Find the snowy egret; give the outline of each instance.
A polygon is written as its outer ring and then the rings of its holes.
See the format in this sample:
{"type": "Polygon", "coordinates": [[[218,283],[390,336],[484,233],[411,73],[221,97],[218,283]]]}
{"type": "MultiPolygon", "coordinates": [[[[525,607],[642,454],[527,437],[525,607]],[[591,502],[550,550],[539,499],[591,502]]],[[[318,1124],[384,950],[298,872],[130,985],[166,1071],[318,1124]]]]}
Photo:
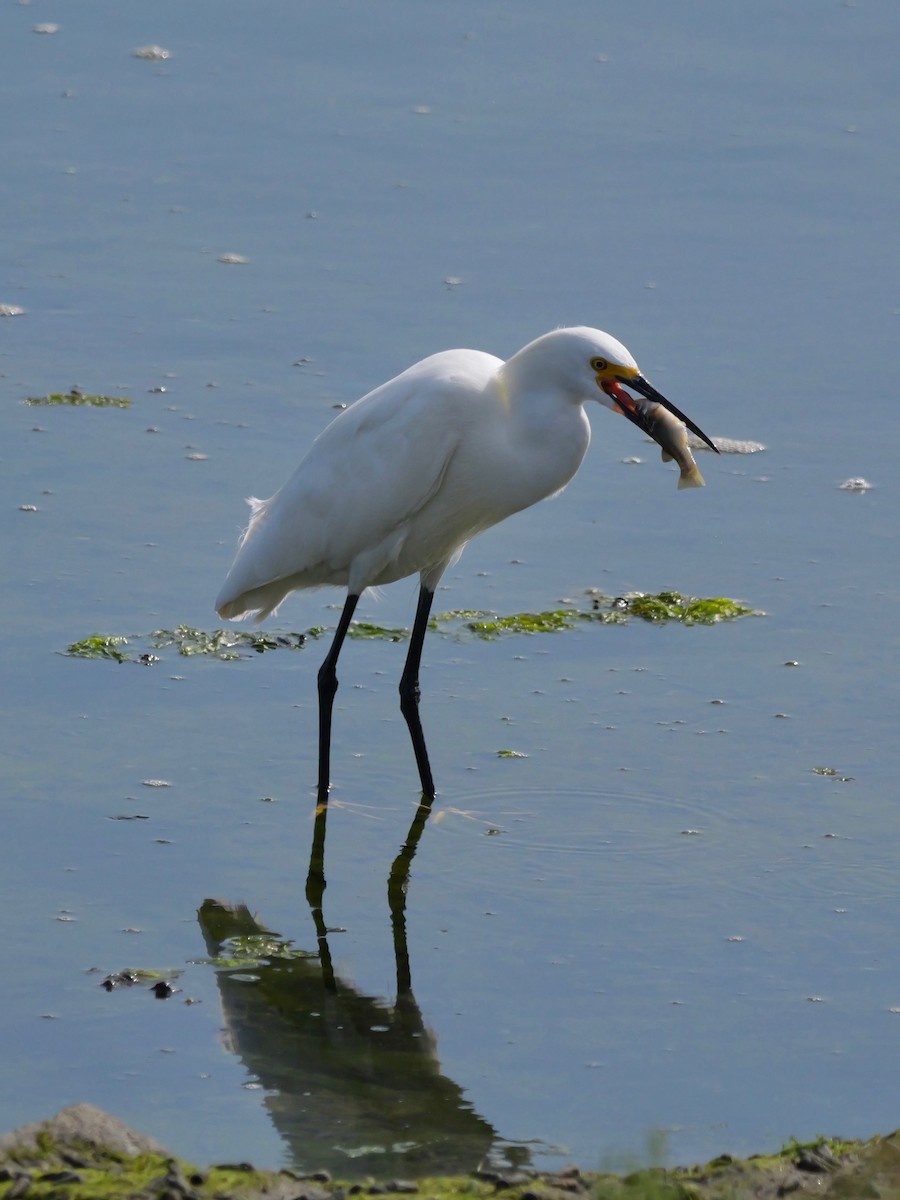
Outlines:
{"type": "Polygon", "coordinates": [[[424,639],[437,583],[473,536],[564,488],[576,472],[590,443],[590,425],[582,405],[591,398],[622,414],[662,445],[664,459],[675,457],[681,469],[679,486],[701,486],[703,481],[691,456],[682,422],[715,450],[710,438],[646,381],[629,351],[609,334],[587,327],[555,329],[527,345],[506,361],[480,351],[457,348],[427,357],[349,406],[319,435],[289,481],[269,500],[250,499],[251,517],[215,606],[221,618],[237,619],[253,612],[261,622],[294,590],[325,585],[346,586],[347,596],[331,646],[319,672],[319,800],[323,803],[329,791],[332,708],[338,685],[335,665],[362,591],[419,573],[419,598],[408,652],[400,683],[400,706],[410,733],[424,797],[434,798],[434,784],[419,716],[419,670],[424,639]]]}

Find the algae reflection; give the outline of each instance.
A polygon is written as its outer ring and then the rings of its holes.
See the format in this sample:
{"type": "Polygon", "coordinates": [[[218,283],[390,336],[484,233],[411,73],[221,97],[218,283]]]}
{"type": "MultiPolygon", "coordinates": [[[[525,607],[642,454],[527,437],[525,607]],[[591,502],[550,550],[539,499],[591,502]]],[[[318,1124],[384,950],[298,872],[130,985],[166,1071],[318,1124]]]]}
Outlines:
{"type": "Polygon", "coordinates": [[[205,900],[198,914],[207,949],[216,966],[228,1046],[265,1089],[265,1104],[273,1123],[289,1149],[290,1162],[304,1171],[325,1168],[342,1177],[375,1174],[380,1177],[435,1174],[475,1169],[492,1151],[520,1163],[527,1152],[504,1143],[492,1126],[473,1110],[458,1084],[442,1074],[433,1034],[426,1026],[412,991],[405,922],[406,895],[410,865],[429,814],[429,805],[420,804],[403,847],[389,870],[388,891],[397,979],[396,1001],[367,995],[334,972],[322,908],[325,883],[323,868],[327,804],[317,810],[307,891],[315,927],[316,949],[303,951],[267,928],[243,906],[205,900]]]}

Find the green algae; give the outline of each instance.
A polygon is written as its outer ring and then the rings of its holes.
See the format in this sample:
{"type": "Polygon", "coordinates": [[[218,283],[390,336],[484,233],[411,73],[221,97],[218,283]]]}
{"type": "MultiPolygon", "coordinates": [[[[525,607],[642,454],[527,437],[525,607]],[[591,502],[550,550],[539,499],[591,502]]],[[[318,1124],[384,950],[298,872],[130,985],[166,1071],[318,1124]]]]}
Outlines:
{"type": "Polygon", "coordinates": [[[150,984],[179,977],[182,971],[178,970],[138,967],[130,967],[106,977],[119,979],[135,984],[150,984]]]}
{"type": "Polygon", "coordinates": [[[582,615],[576,610],[565,609],[531,613],[522,613],[505,616],[485,616],[466,622],[466,628],[480,638],[489,640],[507,633],[531,635],[559,631],[572,628],[582,615]]]}
{"type": "Polygon", "coordinates": [[[122,648],[132,642],[146,644],[151,651],[173,649],[183,657],[205,656],[228,661],[279,649],[300,650],[308,638],[317,638],[324,630],[320,627],[314,627],[304,633],[293,632],[274,635],[254,630],[219,629],[212,631],[204,631],[185,625],[180,625],[171,630],[157,630],[145,635],[134,635],[130,638],[117,635],[95,634],[71,644],[64,653],[70,656],[86,658],[108,658],[121,663],[128,661],[151,665],[160,660],[157,655],[144,651],[133,655],[122,648]]]}
{"type": "Polygon", "coordinates": [[[295,632],[273,635],[255,630],[218,629],[209,633],[186,625],[179,625],[173,630],[157,630],[149,635],[153,649],[163,649],[174,647],[181,656],[205,655],[225,659],[244,657],[243,651],[250,651],[258,654],[277,649],[300,650],[309,635],[315,636],[314,632],[302,633],[295,632]]]}
{"type": "Polygon", "coordinates": [[[409,630],[402,628],[393,628],[365,622],[352,622],[347,632],[347,636],[354,639],[367,640],[384,640],[392,642],[400,642],[408,639],[410,635],[409,630]]]}
{"type": "Polygon", "coordinates": [[[821,777],[828,778],[841,783],[854,782],[854,777],[842,775],[834,767],[818,766],[811,768],[811,773],[821,777]]]}
{"type": "MultiPolygon", "coordinates": [[[[479,610],[452,610],[432,616],[428,629],[443,636],[492,640],[504,636],[529,636],[562,632],[591,624],[623,624],[635,618],[654,624],[679,623],[686,626],[715,624],[763,614],[727,597],[693,598],[672,590],[649,594],[635,592],[613,598],[592,588],[586,592],[587,605],[505,615],[479,610]]],[[[160,660],[152,651],[174,649],[183,657],[204,656],[230,661],[274,650],[298,650],[327,631],[319,625],[302,632],[271,634],[261,631],[230,628],[205,631],[181,624],[171,630],[160,630],[127,638],[117,635],[94,634],[70,645],[65,653],[75,657],[112,659],[118,662],[133,661],[149,665],[160,660]],[[130,643],[144,643],[149,649],[133,655],[122,648],[130,643]]],[[[409,630],[366,622],[352,622],[347,635],[354,639],[399,642],[409,639],[409,630]]]]}
{"type": "Polygon", "coordinates": [[[120,648],[129,644],[124,636],[94,634],[70,645],[65,653],[70,656],[75,657],[101,659],[110,659],[120,663],[127,661],[129,657],[128,653],[120,648]]]}
{"type": "Polygon", "coordinates": [[[625,598],[628,613],[651,622],[678,621],[686,625],[702,624],[709,625],[746,616],[755,615],[753,610],[725,597],[705,598],[686,597],[675,591],[666,591],[653,595],[637,594],[625,598]]]}
{"type": "Polygon", "coordinates": [[[317,958],[316,953],[294,948],[292,942],[267,932],[256,933],[246,933],[229,938],[223,945],[220,953],[211,957],[191,961],[229,970],[239,970],[252,968],[273,960],[310,959],[317,958]]]}
{"type": "Polygon", "coordinates": [[[139,1200],[166,1195],[201,1200],[289,1200],[301,1196],[332,1200],[351,1194],[376,1194],[389,1200],[414,1193],[430,1200],[487,1200],[501,1192],[511,1200],[745,1200],[770,1200],[793,1193],[852,1198],[870,1196],[890,1200],[900,1198],[900,1132],[861,1143],[827,1138],[808,1143],[791,1142],[778,1153],[737,1159],[725,1153],[705,1164],[685,1168],[650,1165],[622,1171],[583,1172],[573,1167],[557,1174],[525,1170],[481,1170],[472,1175],[428,1176],[413,1180],[367,1181],[335,1180],[321,1173],[309,1176],[293,1170],[261,1171],[246,1163],[221,1164],[203,1170],[163,1153],[126,1153],[91,1142],[68,1139],[58,1143],[49,1132],[39,1131],[29,1145],[9,1147],[0,1158],[0,1197],[28,1195],[29,1200],[139,1200]]]}
{"type": "Polygon", "coordinates": [[[86,393],[75,387],[64,393],[53,393],[38,397],[30,396],[26,398],[25,403],[30,406],[85,406],[99,408],[117,408],[122,409],[130,407],[132,403],[130,398],[107,395],[86,393]]]}
{"type": "MultiPolygon", "coordinates": [[[[225,1166],[200,1171],[171,1159],[149,1154],[128,1158],[110,1151],[102,1164],[29,1172],[31,1182],[26,1194],[35,1200],[124,1200],[128,1198],[170,1196],[206,1198],[247,1198],[272,1194],[273,1173],[225,1166]],[[187,1190],[172,1185],[177,1179],[187,1185],[187,1190]]],[[[0,1198],[11,1195],[16,1179],[5,1186],[0,1183],[0,1198]]],[[[80,1158],[76,1148],[66,1152],[66,1159],[80,1158]]],[[[23,1190],[14,1195],[25,1195],[23,1190]]]]}
{"type": "Polygon", "coordinates": [[[653,623],[677,622],[685,625],[711,625],[761,613],[726,597],[700,598],[685,596],[676,591],[663,591],[655,594],[633,593],[617,597],[607,596],[594,588],[585,593],[589,600],[589,607],[573,606],[533,613],[527,612],[504,616],[471,610],[454,610],[435,616],[431,627],[440,632],[447,626],[454,626],[485,640],[491,640],[506,634],[535,634],[560,632],[577,627],[580,623],[623,624],[631,618],[637,618],[653,623]]]}

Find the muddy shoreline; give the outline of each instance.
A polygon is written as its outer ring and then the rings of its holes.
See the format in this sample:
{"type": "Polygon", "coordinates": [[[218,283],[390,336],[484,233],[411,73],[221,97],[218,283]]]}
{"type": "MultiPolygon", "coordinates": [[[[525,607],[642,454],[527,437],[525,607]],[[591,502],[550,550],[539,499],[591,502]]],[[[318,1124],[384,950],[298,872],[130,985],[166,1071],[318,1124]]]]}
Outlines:
{"type": "Polygon", "coordinates": [[[791,1144],[778,1154],[737,1160],[728,1155],[691,1168],[646,1168],[624,1175],[581,1172],[575,1168],[557,1173],[482,1170],[469,1175],[415,1179],[333,1179],[328,1172],[258,1171],[251,1164],[239,1162],[199,1168],[172,1156],[163,1146],[94,1106],[79,1103],[63,1110],[51,1119],[0,1135],[0,1198],[73,1200],[97,1197],[171,1200],[346,1200],[347,1195],[420,1196],[435,1200],[464,1196],[471,1200],[503,1194],[513,1200],[612,1200],[616,1197],[653,1200],[768,1200],[795,1194],[882,1200],[900,1200],[900,1132],[851,1143],[833,1137],[805,1145],[791,1144]]]}

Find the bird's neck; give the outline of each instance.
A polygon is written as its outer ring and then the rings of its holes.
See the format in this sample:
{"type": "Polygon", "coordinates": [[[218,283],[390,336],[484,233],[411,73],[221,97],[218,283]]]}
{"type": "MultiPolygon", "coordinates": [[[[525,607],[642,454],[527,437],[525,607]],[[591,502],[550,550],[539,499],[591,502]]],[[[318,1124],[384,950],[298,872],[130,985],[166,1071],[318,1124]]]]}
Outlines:
{"type": "Polygon", "coordinates": [[[528,499],[515,507],[523,507],[561,489],[575,473],[590,443],[590,424],[581,402],[550,382],[535,379],[524,381],[520,375],[511,379],[500,371],[495,382],[498,400],[498,454],[507,454],[514,467],[509,476],[527,489],[528,499]]]}

